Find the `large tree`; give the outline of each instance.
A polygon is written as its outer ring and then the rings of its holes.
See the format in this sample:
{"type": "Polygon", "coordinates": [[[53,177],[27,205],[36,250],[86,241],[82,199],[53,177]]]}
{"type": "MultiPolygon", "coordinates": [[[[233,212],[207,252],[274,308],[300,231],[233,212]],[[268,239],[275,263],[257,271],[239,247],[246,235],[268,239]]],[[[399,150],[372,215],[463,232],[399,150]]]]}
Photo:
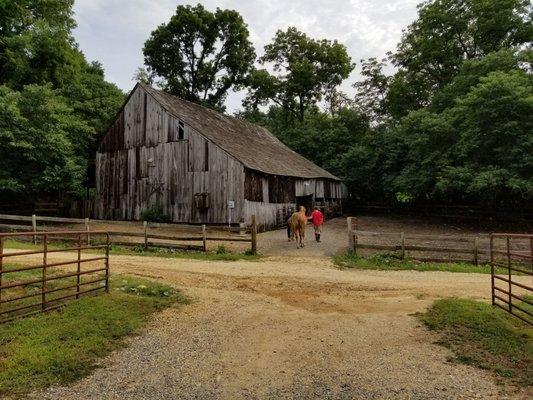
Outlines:
{"type": "Polygon", "coordinates": [[[154,30],[144,46],[145,62],[154,78],[160,79],[159,83],[166,91],[191,101],[203,104],[214,108],[223,109],[224,101],[229,90],[242,84],[255,60],[254,48],[249,40],[249,31],[238,11],[217,9],[214,13],[205,9],[201,4],[194,6],[178,6],[175,14],[167,24],[163,24],[154,30]]]}
{"type": "Polygon", "coordinates": [[[253,108],[271,101],[303,121],[305,112],[314,106],[328,94],[333,94],[335,89],[347,78],[354,67],[344,45],[334,41],[313,39],[291,26],[285,31],[278,30],[271,44],[265,45],[265,52],[259,61],[261,65],[270,66],[274,73],[270,73],[267,69],[257,69],[251,75],[249,83],[249,92],[245,102],[246,107],[253,108]]]}
{"type": "MultiPolygon", "coordinates": [[[[404,72],[405,80],[408,85],[423,82],[427,91],[420,96],[428,96],[451,81],[458,72],[463,62],[468,59],[480,58],[492,52],[507,48],[516,48],[533,40],[533,30],[531,22],[530,0],[429,0],[419,4],[418,17],[406,30],[393,57],[395,64],[404,72]]],[[[423,105],[426,99],[422,98],[419,103],[423,105]]]]}
{"type": "Polygon", "coordinates": [[[3,121],[0,128],[2,161],[2,181],[0,193],[38,194],[47,191],[79,192],[81,185],[87,178],[87,165],[94,159],[96,145],[100,136],[122,103],[124,95],[116,86],[105,81],[103,70],[100,63],[88,63],[72,37],[72,30],[76,24],[73,18],[73,0],[11,0],[0,2],[0,83],[2,90],[3,121]]]}

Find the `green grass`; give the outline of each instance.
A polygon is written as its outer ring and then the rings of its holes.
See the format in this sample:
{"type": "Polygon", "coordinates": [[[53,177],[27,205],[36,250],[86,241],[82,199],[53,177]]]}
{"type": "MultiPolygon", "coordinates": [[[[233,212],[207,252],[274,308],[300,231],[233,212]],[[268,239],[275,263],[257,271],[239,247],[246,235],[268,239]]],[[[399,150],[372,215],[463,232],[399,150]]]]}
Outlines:
{"type": "MultiPolygon", "coordinates": [[[[333,257],[333,263],[342,268],[348,268],[372,270],[405,270],[428,271],[442,271],[464,273],[480,273],[491,274],[490,266],[486,265],[481,265],[477,266],[472,264],[466,263],[449,262],[445,263],[426,262],[422,262],[406,259],[402,260],[397,256],[393,254],[378,254],[368,257],[363,257],[350,252],[346,252],[333,257]]],[[[497,273],[507,273],[507,269],[497,268],[497,273]]]]}
{"type": "MultiPolygon", "coordinates": [[[[241,260],[256,261],[261,259],[263,255],[257,254],[250,254],[250,252],[239,253],[235,253],[228,250],[223,246],[219,246],[217,250],[205,252],[201,251],[191,251],[156,248],[150,248],[146,250],[140,245],[131,248],[111,245],[110,250],[110,255],[134,255],[156,257],[190,259],[194,259],[212,261],[234,261],[241,260]]],[[[5,247],[11,249],[28,250],[41,249],[42,245],[13,240],[6,240],[5,247]]],[[[63,242],[55,242],[48,245],[48,249],[55,249],[69,247],[73,245],[63,242]]],[[[83,252],[95,252],[102,253],[103,251],[94,250],[86,251],[83,252]]]]}
{"type": "MultiPolygon", "coordinates": [[[[14,321],[0,326],[0,397],[9,396],[19,398],[32,390],[58,384],[67,384],[87,375],[94,369],[99,358],[124,345],[124,338],[128,335],[138,332],[151,314],[166,307],[189,301],[177,291],[169,286],[147,280],[120,276],[112,278],[110,293],[97,296],[85,297],[68,303],[58,311],[54,311],[14,321]]],[[[32,272],[25,272],[16,279],[32,277],[32,272]]]]}
{"type": "Polygon", "coordinates": [[[440,343],[451,349],[455,355],[455,361],[493,371],[501,377],[508,378],[515,383],[525,386],[533,385],[533,329],[519,319],[500,309],[486,303],[472,300],[451,298],[437,300],[427,312],[417,315],[430,330],[441,332],[441,339],[440,343]]]}

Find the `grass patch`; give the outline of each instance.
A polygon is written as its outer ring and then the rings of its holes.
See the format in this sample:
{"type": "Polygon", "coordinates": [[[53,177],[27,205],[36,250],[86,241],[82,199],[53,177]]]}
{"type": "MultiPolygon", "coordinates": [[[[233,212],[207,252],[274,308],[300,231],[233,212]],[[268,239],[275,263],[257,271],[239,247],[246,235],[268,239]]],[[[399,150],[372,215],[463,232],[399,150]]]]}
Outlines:
{"type": "Polygon", "coordinates": [[[17,398],[33,390],[50,386],[67,384],[87,375],[94,369],[99,358],[124,345],[124,338],[128,335],[138,332],[151,314],[166,307],[189,301],[180,292],[169,286],[147,280],[120,276],[112,277],[110,293],[98,296],[86,297],[68,303],[58,311],[54,311],[0,325],[0,397],[9,396],[17,398]]]}
{"type": "MultiPolygon", "coordinates": [[[[482,265],[478,266],[467,263],[458,263],[450,262],[446,263],[424,262],[406,259],[401,259],[398,255],[387,253],[381,253],[373,255],[369,257],[363,257],[350,252],[346,252],[333,257],[333,263],[342,268],[350,268],[372,270],[405,270],[428,271],[442,271],[464,273],[481,273],[490,274],[491,270],[489,265],[482,265]]],[[[496,272],[502,274],[507,273],[507,270],[502,268],[496,268],[496,272]]]]}
{"type": "MultiPolygon", "coordinates": [[[[133,247],[127,247],[110,245],[110,255],[134,255],[156,257],[191,259],[205,260],[210,261],[231,261],[244,260],[255,261],[260,260],[263,256],[259,254],[253,254],[249,251],[242,253],[233,253],[224,246],[218,246],[217,250],[205,252],[189,250],[190,251],[161,248],[152,248],[146,249],[141,245],[133,247]]],[[[42,245],[13,240],[6,240],[5,244],[5,248],[24,250],[42,249],[42,245]]],[[[55,242],[48,245],[48,249],[54,249],[72,247],[73,244],[62,242],[55,242]]],[[[94,252],[95,253],[103,253],[103,250],[98,250],[84,250],[84,253],[94,252]]]]}
{"type": "Polygon", "coordinates": [[[483,302],[464,299],[449,298],[437,300],[427,312],[417,315],[429,329],[440,332],[442,338],[440,343],[451,349],[455,355],[455,361],[493,371],[501,377],[509,378],[515,383],[524,386],[533,385],[533,329],[523,322],[502,310],[483,302]]]}

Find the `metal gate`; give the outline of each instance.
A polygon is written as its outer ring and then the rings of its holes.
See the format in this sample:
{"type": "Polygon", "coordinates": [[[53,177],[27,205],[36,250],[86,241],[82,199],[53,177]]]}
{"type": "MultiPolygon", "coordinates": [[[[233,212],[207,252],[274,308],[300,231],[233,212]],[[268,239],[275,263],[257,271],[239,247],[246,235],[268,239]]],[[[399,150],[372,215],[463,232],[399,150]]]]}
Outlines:
{"type": "Polygon", "coordinates": [[[109,288],[109,236],[108,232],[92,231],[53,231],[47,232],[0,233],[0,324],[14,319],[61,307],[68,300],[77,299],[86,294],[108,292],[109,288]],[[37,246],[28,250],[5,250],[8,239],[28,239],[32,237],[37,246]],[[49,246],[52,240],[75,243],[70,245],[49,246]],[[104,254],[84,254],[86,250],[93,251],[97,249],[104,254]],[[58,254],[67,252],[62,257],[58,254]],[[74,271],[68,270],[74,266],[74,271]]]}
{"type": "Polygon", "coordinates": [[[492,304],[505,310],[529,324],[533,325],[533,234],[515,234],[495,233],[490,235],[490,252],[491,274],[492,304]]]}

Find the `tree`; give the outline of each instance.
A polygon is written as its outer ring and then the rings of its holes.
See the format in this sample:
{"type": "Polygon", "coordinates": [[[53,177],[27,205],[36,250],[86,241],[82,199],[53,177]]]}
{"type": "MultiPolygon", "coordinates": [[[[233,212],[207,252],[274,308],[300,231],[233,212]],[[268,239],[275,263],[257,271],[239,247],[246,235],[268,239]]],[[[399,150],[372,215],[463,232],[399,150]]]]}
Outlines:
{"type": "Polygon", "coordinates": [[[22,195],[29,198],[47,193],[70,192],[80,192],[85,174],[87,162],[83,155],[76,152],[73,143],[77,138],[86,136],[90,130],[89,126],[79,120],[63,98],[55,93],[50,86],[27,85],[21,92],[11,90],[5,86],[0,86],[0,182],[1,194],[22,195]]]}
{"type": "Polygon", "coordinates": [[[19,190],[23,193],[43,193],[50,189],[77,192],[87,172],[87,164],[94,159],[97,141],[122,103],[125,96],[116,86],[105,81],[103,68],[98,62],[88,63],[72,37],[72,30],[75,26],[72,9],[73,0],[15,0],[0,2],[0,85],[3,85],[4,107],[19,109],[20,115],[7,113],[6,117],[13,117],[14,121],[4,121],[2,151],[5,156],[4,175],[15,174],[9,178],[2,177],[5,186],[0,185],[0,192],[19,190]],[[58,154],[48,154],[37,143],[41,140],[50,144],[47,150],[58,154]],[[39,110],[50,112],[48,121],[39,110]],[[28,104],[39,109],[32,115],[28,104]],[[6,185],[14,179],[17,185],[6,185]],[[26,143],[31,145],[21,151],[26,143]],[[13,138],[12,142],[5,138],[13,138]]]}
{"type": "Polygon", "coordinates": [[[253,71],[249,80],[249,92],[244,104],[247,108],[256,108],[262,104],[267,104],[271,101],[302,121],[306,111],[315,106],[327,93],[331,93],[343,80],[347,78],[354,67],[344,45],[340,44],[336,41],[322,40],[314,40],[291,26],[285,31],[278,30],[271,44],[265,45],[265,53],[258,62],[263,65],[270,65],[275,74],[272,74],[265,69],[258,69],[253,71]]]}
{"type": "Polygon", "coordinates": [[[361,60],[362,69],[361,74],[364,79],[353,84],[353,86],[356,90],[355,101],[356,107],[363,113],[376,123],[383,123],[387,121],[389,114],[387,103],[387,99],[391,78],[383,73],[383,69],[387,63],[387,59],[379,60],[375,58],[371,58],[367,60],[361,60]]]}
{"type": "Polygon", "coordinates": [[[416,74],[416,79],[423,81],[428,91],[432,93],[447,84],[458,72],[464,60],[480,58],[492,52],[507,48],[516,48],[531,41],[533,31],[528,7],[530,2],[526,0],[428,0],[419,5],[418,18],[406,30],[393,57],[396,65],[411,74],[416,74]]]}
{"type": "Polygon", "coordinates": [[[207,11],[201,4],[194,6],[178,6],[175,14],[167,24],[163,24],[153,31],[144,48],[145,63],[154,77],[161,79],[160,84],[166,91],[191,101],[223,110],[225,97],[230,89],[242,85],[253,64],[255,57],[254,49],[250,41],[247,27],[239,13],[232,10],[217,9],[214,13],[207,11]]]}

